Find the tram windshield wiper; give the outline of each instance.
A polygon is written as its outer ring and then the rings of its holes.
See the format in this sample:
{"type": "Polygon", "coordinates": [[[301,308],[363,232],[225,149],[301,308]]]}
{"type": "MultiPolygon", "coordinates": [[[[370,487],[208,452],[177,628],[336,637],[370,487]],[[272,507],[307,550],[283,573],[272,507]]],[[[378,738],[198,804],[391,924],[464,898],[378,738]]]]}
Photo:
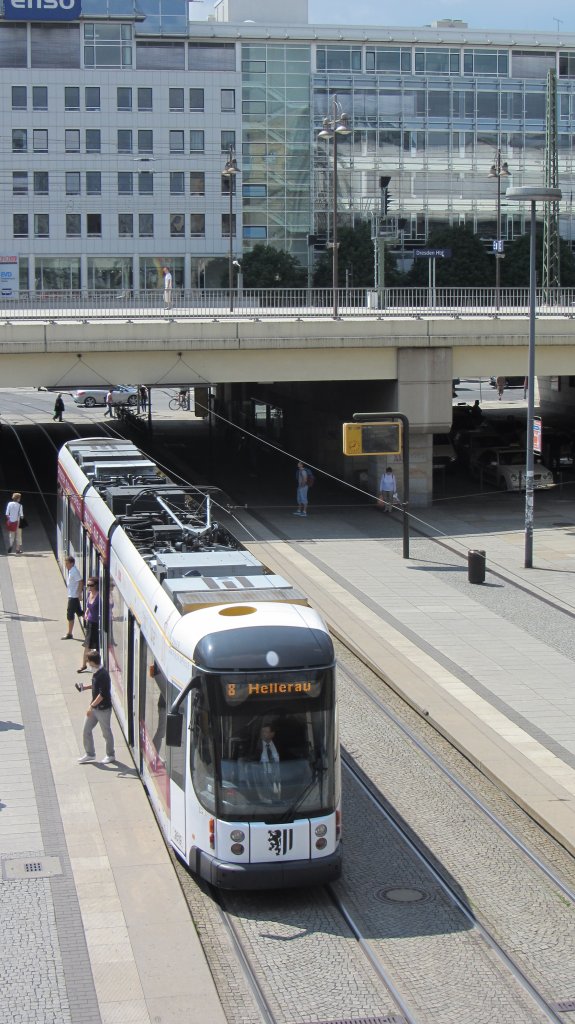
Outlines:
{"type": "Polygon", "coordinates": [[[327,768],[323,757],[318,756],[312,767],[312,778],[289,807],[284,815],[279,822],[288,822],[292,820],[295,812],[298,809],[309,794],[318,780],[326,774],[327,768]]]}

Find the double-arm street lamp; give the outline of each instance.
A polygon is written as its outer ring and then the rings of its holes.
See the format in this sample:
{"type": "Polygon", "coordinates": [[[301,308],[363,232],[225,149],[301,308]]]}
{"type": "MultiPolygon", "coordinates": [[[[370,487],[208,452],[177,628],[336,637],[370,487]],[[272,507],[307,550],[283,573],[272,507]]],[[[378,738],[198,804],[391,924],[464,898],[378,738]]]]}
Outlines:
{"type": "Polygon", "coordinates": [[[496,295],[496,309],[499,310],[500,306],[500,261],[503,255],[503,245],[501,237],[501,177],[510,177],[510,172],[507,162],[501,163],[501,150],[497,149],[496,163],[491,166],[489,177],[497,179],[496,229],[497,234],[494,252],[495,259],[496,295]]]}
{"type": "Polygon", "coordinates": [[[333,313],[334,319],[338,319],[338,222],[337,159],[338,137],[352,134],[348,122],[348,116],[343,111],[334,94],[332,102],[332,115],[323,119],[323,126],[317,137],[333,141],[332,205],[332,275],[333,313]]]}
{"type": "Polygon", "coordinates": [[[528,363],[528,396],[526,434],[526,488],[525,511],[525,543],[524,568],[532,568],[533,562],[534,481],[534,448],[533,444],[534,408],[536,292],[536,202],[556,202],[562,198],[561,189],[549,187],[532,187],[526,186],[508,189],[506,195],[508,200],[531,202],[530,235],[530,253],[529,302],[530,309],[528,363]]]}
{"type": "Polygon", "coordinates": [[[234,246],[233,235],[233,197],[235,177],[239,171],[234,151],[234,147],[230,145],[228,159],[222,172],[222,176],[227,177],[229,186],[229,258],[228,262],[229,298],[229,306],[230,312],[233,312],[233,275],[234,259],[233,250],[234,246]]]}

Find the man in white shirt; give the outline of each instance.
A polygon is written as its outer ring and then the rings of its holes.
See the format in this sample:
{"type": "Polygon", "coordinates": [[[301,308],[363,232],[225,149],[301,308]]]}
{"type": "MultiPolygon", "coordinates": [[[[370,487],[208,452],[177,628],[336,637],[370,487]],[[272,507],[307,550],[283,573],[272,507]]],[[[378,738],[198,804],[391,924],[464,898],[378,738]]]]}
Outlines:
{"type": "Polygon", "coordinates": [[[165,307],[169,308],[172,306],[172,302],[173,280],[172,275],[168,267],[164,266],[162,270],[164,277],[164,303],[165,307]]]}
{"type": "Polygon", "coordinates": [[[395,476],[392,469],[388,466],[385,471],[381,476],[379,492],[380,499],[383,503],[383,512],[392,512],[394,498],[397,498],[397,484],[395,476]]]}
{"type": "Polygon", "coordinates": [[[23,511],[20,492],[14,492],[11,501],[8,502],[6,509],[6,525],[8,533],[9,542],[8,547],[8,553],[11,553],[15,545],[17,555],[21,553],[22,545],[22,530],[20,525],[20,521],[23,516],[23,511]]]}
{"type": "Polygon", "coordinates": [[[76,565],[74,557],[68,556],[65,560],[65,564],[67,572],[67,634],[61,638],[62,640],[73,639],[73,629],[75,616],[82,618],[83,612],[80,598],[82,594],[83,578],[76,565]]]}
{"type": "Polygon", "coordinates": [[[278,750],[275,744],[275,730],[273,725],[265,724],[261,727],[260,738],[261,751],[259,759],[266,781],[266,788],[269,784],[272,793],[276,796],[280,794],[280,766],[279,768],[280,756],[278,750]]]}

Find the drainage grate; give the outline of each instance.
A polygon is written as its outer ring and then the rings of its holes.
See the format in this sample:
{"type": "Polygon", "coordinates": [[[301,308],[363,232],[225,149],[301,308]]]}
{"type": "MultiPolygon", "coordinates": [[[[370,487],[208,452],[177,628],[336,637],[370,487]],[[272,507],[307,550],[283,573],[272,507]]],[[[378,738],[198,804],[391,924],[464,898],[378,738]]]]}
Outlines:
{"type": "Polygon", "coordinates": [[[570,999],[564,1000],[558,1002],[554,1004],[553,1009],[557,1012],[575,1012],[575,998],[570,999]]]}
{"type": "Polygon", "coordinates": [[[6,860],[2,862],[2,875],[5,881],[26,879],[33,878],[44,878],[57,876],[62,874],[62,869],[60,859],[53,856],[47,856],[33,860],[18,859],[10,860],[6,860]]]}
{"type": "Polygon", "coordinates": [[[325,1021],[314,1022],[314,1024],[408,1024],[402,1015],[392,1014],[383,1016],[374,1016],[358,1018],[344,1018],[325,1021]]]}

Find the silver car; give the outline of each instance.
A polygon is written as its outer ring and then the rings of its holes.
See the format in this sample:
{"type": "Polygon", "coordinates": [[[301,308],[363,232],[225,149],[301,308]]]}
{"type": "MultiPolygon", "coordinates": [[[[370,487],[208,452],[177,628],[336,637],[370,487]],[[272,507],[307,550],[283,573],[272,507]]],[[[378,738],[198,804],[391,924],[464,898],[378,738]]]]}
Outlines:
{"type": "MultiPolygon", "coordinates": [[[[482,481],[491,483],[503,490],[524,490],[526,479],[526,464],[527,458],[525,450],[503,449],[492,449],[482,452],[476,463],[475,468],[482,481]]],[[[540,463],[536,462],[534,466],[534,488],[541,489],[552,487],[554,483],[553,473],[540,463]]]]}
{"type": "MultiPolygon", "coordinates": [[[[104,406],[106,403],[106,396],[110,387],[89,387],[77,390],[71,395],[76,405],[92,408],[96,406],[104,406]]],[[[113,405],[127,405],[132,407],[137,405],[138,397],[138,391],[137,387],[131,386],[114,386],[113,391],[113,405]]]]}

